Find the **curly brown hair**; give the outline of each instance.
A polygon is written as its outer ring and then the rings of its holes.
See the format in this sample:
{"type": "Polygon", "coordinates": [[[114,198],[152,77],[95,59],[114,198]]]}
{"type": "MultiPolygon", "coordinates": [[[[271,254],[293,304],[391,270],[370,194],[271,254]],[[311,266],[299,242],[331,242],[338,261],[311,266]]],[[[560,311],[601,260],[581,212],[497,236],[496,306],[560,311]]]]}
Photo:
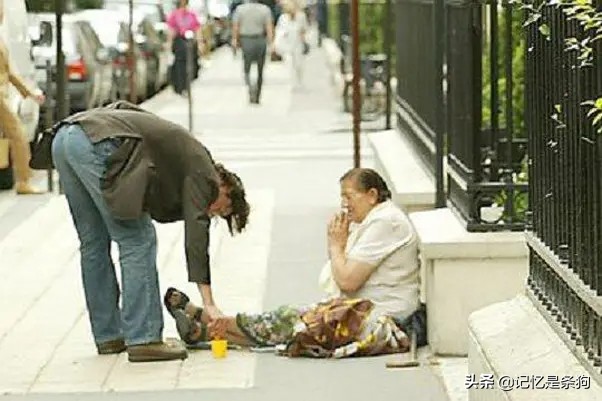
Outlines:
{"type": "Polygon", "coordinates": [[[217,163],[215,166],[221,180],[221,184],[229,188],[229,197],[231,201],[232,212],[226,216],[222,216],[226,221],[231,235],[242,232],[248,223],[248,217],[250,213],[250,206],[246,199],[245,189],[241,179],[234,173],[226,169],[221,163],[217,163]]]}

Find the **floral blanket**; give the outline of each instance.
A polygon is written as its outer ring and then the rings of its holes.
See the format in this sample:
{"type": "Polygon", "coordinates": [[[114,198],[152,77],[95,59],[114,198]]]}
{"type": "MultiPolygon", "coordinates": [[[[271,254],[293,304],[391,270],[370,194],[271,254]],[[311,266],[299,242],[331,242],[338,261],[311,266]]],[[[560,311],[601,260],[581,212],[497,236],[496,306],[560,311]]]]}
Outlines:
{"type": "Polygon", "coordinates": [[[404,352],[409,349],[409,340],[406,334],[400,330],[390,317],[373,313],[373,303],[365,299],[334,298],[305,308],[281,307],[274,311],[258,315],[238,314],[237,319],[239,328],[252,340],[260,346],[278,345],[282,355],[297,357],[336,358],[404,352]]]}

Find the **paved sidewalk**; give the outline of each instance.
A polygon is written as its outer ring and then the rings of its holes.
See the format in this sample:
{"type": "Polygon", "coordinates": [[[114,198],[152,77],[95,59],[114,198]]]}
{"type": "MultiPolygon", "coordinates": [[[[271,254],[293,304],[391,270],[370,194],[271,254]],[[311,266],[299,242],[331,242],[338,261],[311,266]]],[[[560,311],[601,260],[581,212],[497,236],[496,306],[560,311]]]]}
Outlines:
{"type": "MultiPolygon", "coordinates": [[[[18,393],[87,392],[178,389],[194,388],[247,387],[252,385],[255,356],[249,353],[235,353],[225,361],[214,361],[208,353],[191,353],[189,360],[156,364],[128,364],[125,353],[118,356],[96,356],[89,328],[79,275],[79,257],[77,240],[64,198],[56,196],[11,233],[0,245],[0,253],[2,257],[0,291],[3,295],[0,304],[0,393],[18,393]],[[31,243],[38,243],[33,253],[31,243]]],[[[254,218],[245,234],[232,239],[223,235],[226,229],[222,224],[213,227],[211,252],[218,268],[214,270],[216,296],[221,299],[224,310],[230,312],[240,311],[257,312],[261,310],[267,262],[267,254],[273,196],[269,191],[252,191],[249,197],[255,206],[254,218]],[[224,255],[220,251],[222,246],[239,249],[238,253],[224,255]],[[242,262],[248,267],[243,272],[238,269],[242,262]]],[[[193,288],[185,283],[185,259],[182,245],[183,231],[180,223],[157,225],[159,242],[158,263],[163,291],[170,285],[179,285],[191,292],[193,288]]],[[[165,312],[166,336],[176,337],[173,322],[165,312]]],[[[113,253],[117,261],[118,251],[114,248],[113,253]]]]}
{"type": "MultiPolygon", "coordinates": [[[[128,364],[124,355],[96,357],[89,333],[78,269],[77,241],[63,197],[48,194],[29,201],[2,193],[0,200],[0,307],[0,394],[8,394],[7,399],[47,400],[84,399],[155,400],[176,397],[180,400],[286,400],[326,399],[330,401],[378,398],[445,401],[441,382],[426,363],[418,369],[388,370],[383,366],[392,356],[337,361],[290,359],[246,352],[231,352],[225,360],[213,360],[208,351],[193,352],[187,361],[152,364],[128,364]]],[[[268,63],[262,105],[248,105],[242,79],[240,60],[234,61],[228,49],[214,55],[194,88],[194,132],[218,160],[239,173],[248,189],[252,210],[249,230],[243,235],[231,238],[222,225],[213,227],[212,244],[213,275],[216,298],[226,313],[265,310],[286,303],[296,304],[316,301],[321,295],[317,287],[317,276],[326,256],[325,224],[330,215],[339,208],[338,178],[353,165],[349,116],[340,113],[338,98],[329,85],[323,53],[314,48],[307,59],[306,90],[294,92],[288,80],[288,71],[283,63],[268,63]]],[[[181,223],[158,226],[160,279],[163,289],[173,284],[185,288],[196,301],[199,294],[185,279],[181,223]]],[[[143,107],[182,124],[187,125],[187,102],[168,89],[143,107]]],[[[367,141],[362,137],[363,166],[373,165],[367,141]]],[[[175,336],[174,324],[166,314],[166,336],[175,336]]]]}

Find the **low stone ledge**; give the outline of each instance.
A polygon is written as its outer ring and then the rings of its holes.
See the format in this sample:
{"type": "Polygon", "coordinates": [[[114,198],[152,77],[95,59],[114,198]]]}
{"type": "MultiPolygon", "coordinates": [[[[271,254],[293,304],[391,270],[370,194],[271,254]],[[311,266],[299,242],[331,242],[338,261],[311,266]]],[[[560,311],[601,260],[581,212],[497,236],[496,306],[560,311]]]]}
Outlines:
{"type": "Polygon", "coordinates": [[[528,256],[528,250],[523,232],[468,232],[463,224],[449,208],[441,208],[430,211],[411,213],[411,219],[420,237],[422,245],[421,252],[423,256],[430,259],[455,258],[487,258],[523,258],[528,256]]]}
{"type": "Polygon", "coordinates": [[[532,384],[528,390],[515,388],[510,391],[502,391],[499,386],[499,379],[505,376],[515,379],[521,376],[532,377],[536,375],[543,376],[541,385],[547,383],[549,376],[561,378],[567,376],[574,378],[591,376],[557,335],[526,296],[522,294],[508,301],[494,304],[472,313],[469,319],[469,343],[468,366],[469,374],[474,374],[477,381],[483,373],[493,375],[494,389],[480,389],[475,386],[468,390],[470,401],[586,401],[602,400],[602,389],[594,378],[590,378],[590,389],[574,388],[556,390],[548,389],[534,390],[532,384]]]}
{"type": "Polygon", "coordinates": [[[513,298],[524,288],[528,271],[528,253],[523,233],[496,232],[492,233],[468,233],[450,209],[445,208],[435,210],[411,213],[410,218],[420,239],[420,252],[422,285],[421,290],[423,301],[427,303],[428,317],[428,340],[433,352],[442,355],[465,356],[468,352],[468,318],[471,313],[490,304],[513,298]]]}
{"type": "Polygon", "coordinates": [[[433,209],[435,202],[435,185],[434,178],[427,171],[419,158],[415,155],[414,151],[398,131],[394,130],[389,130],[367,134],[375,156],[376,168],[387,182],[391,189],[394,202],[408,212],[433,209]]]}

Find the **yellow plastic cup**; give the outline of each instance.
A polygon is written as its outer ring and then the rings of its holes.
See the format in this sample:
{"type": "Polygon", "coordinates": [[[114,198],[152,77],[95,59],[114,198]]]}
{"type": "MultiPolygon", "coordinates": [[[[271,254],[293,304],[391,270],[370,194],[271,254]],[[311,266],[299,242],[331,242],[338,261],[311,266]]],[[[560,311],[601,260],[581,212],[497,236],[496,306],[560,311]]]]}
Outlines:
{"type": "Polygon", "coordinates": [[[227,353],[228,344],[227,340],[223,340],[219,339],[220,340],[212,340],[211,343],[211,348],[213,356],[218,359],[226,357],[227,353]]]}

